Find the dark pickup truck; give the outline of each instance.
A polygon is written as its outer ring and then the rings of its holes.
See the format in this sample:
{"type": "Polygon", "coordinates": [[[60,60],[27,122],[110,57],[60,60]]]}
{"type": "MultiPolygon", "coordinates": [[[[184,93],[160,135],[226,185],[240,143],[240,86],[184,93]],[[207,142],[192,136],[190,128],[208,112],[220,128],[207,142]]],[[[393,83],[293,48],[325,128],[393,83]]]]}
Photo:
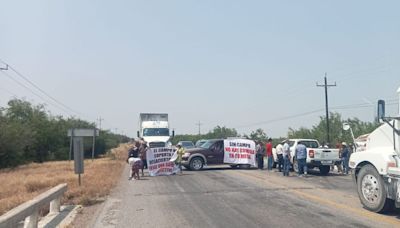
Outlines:
{"type": "MultiPolygon", "coordinates": [[[[185,153],[182,158],[182,164],[186,169],[195,170],[201,170],[204,166],[211,165],[216,165],[227,164],[224,161],[224,139],[211,139],[206,141],[199,147],[185,150],[185,153]]],[[[243,165],[231,164],[230,166],[234,168],[243,166],[246,168],[250,167],[250,165],[243,165]]]]}

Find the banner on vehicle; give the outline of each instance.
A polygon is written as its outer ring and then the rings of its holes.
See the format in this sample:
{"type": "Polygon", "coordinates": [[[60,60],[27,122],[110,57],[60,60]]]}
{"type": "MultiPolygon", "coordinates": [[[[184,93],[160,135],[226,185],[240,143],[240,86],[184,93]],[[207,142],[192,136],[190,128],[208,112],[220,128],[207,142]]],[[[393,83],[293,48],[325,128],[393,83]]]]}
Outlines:
{"type": "Polygon", "coordinates": [[[169,148],[149,148],[147,151],[147,162],[149,174],[151,176],[156,176],[171,175],[178,172],[180,170],[179,169],[175,163],[176,162],[170,161],[174,154],[176,150],[177,149],[169,148]]]}
{"type": "Polygon", "coordinates": [[[248,164],[254,166],[256,165],[255,156],[256,153],[255,148],[255,142],[251,140],[243,139],[226,139],[228,140],[224,140],[224,163],[239,164],[248,164]]]}

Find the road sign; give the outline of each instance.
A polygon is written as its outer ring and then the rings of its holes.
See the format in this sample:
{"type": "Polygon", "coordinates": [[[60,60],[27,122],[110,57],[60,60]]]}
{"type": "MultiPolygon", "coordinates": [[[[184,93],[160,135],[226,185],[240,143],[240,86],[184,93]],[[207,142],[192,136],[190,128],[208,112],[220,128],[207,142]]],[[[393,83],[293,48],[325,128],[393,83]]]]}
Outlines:
{"type": "Polygon", "coordinates": [[[83,138],[81,137],[75,137],[73,141],[74,149],[74,162],[75,174],[80,174],[84,173],[84,153],[83,142],[83,138]]]}
{"type": "Polygon", "coordinates": [[[88,137],[99,136],[99,130],[97,129],[69,129],[68,132],[68,136],[71,137],[71,136],[78,137],[88,137]]]}

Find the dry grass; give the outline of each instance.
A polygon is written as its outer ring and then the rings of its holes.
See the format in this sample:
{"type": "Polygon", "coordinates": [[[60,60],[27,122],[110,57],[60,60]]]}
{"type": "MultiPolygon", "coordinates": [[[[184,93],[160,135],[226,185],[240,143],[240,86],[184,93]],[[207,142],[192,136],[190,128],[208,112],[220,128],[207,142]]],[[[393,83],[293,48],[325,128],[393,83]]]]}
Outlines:
{"type": "Polygon", "coordinates": [[[43,192],[59,184],[64,183],[68,183],[68,190],[64,196],[62,202],[66,204],[78,204],[89,205],[94,203],[103,197],[109,194],[111,189],[115,186],[120,177],[125,162],[128,146],[129,145],[125,144],[117,148],[112,150],[110,154],[105,158],[97,159],[93,161],[89,160],[85,160],[85,172],[82,176],[82,187],[78,186],[78,176],[74,174],[74,165],[73,161],[48,162],[41,164],[32,164],[26,165],[13,169],[0,170],[0,215],[17,206],[33,198],[43,192]]]}

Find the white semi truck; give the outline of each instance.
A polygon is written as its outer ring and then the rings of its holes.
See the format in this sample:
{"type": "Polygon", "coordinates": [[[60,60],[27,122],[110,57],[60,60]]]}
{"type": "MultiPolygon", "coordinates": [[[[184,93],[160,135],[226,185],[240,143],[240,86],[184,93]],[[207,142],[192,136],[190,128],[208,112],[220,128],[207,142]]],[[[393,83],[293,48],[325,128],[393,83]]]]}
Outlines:
{"type": "MultiPolygon", "coordinates": [[[[381,99],[378,103],[378,117],[382,125],[368,135],[365,144],[365,149],[357,150],[350,156],[349,166],[352,170],[352,175],[357,187],[358,194],[361,202],[365,208],[371,211],[380,213],[389,211],[395,207],[400,207],[400,109],[397,117],[389,117],[385,116],[385,102],[381,99]]],[[[397,92],[400,100],[400,87],[397,92]]]]}
{"type": "Polygon", "coordinates": [[[172,131],[172,135],[170,135],[169,122],[168,118],[168,114],[164,113],[140,113],[139,120],[139,131],[137,132],[137,136],[144,139],[148,144],[149,148],[164,147],[168,147],[172,146],[170,139],[174,136],[174,131],[172,131]]]}

